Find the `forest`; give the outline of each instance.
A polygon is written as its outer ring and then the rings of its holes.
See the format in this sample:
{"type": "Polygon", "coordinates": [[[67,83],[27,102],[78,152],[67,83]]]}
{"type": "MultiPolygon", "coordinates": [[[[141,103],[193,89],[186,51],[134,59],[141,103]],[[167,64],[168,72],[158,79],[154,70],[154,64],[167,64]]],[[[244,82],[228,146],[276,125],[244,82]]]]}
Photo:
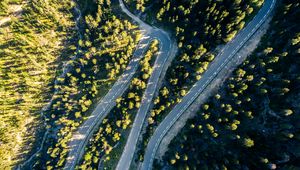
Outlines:
{"type": "Polygon", "coordinates": [[[158,45],[159,45],[157,40],[154,40],[145,54],[145,57],[140,61],[140,65],[136,74],[132,80],[129,89],[124,93],[122,97],[118,98],[116,102],[116,106],[111,110],[109,115],[103,120],[98,131],[94,135],[90,141],[90,143],[85,152],[82,162],[78,167],[78,169],[82,169],[97,168],[99,163],[104,162],[103,168],[108,169],[115,169],[116,164],[124,147],[125,143],[123,135],[128,132],[132,123],[137,110],[140,106],[141,101],[143,93],[146,87],[147,81],[152,71],[153,64],[159,48],[158,45]]]}
{"type": "MultiPolygon", "coordinates": [[[[64,169],[71,146],[70,142],[75,133],[97,110],[96,108],[120,77],[125,76],[126,71],[132,67],[128,64],[136,58],[135,51],[140,48],[143,52],[132,78],[125,83],[129,87],[120,94],[116,92],[110,106],[109,113],[96,121],[101,125],[88,132],[92,137],[86,137],[83,156],[79,158],[75,169],[115,169],[123,151],[135,118],[145,99],[150,103],[148,111],[130,168],[138,168],[143,161],[146,147],[155,130],[165,117],[182,99],[196,82],[200,80],[224,45],[228,44],[249,23],[264,4],[263,0],[124,0],[126,7],[136,16],[148,24],[152,28],[162,30],[178,48],[175,58],[162,64],[154,63],[156,59],[170,52],[161,50],[162,45],[171,46],[152,37],[151,30],[139,29],[139,23],[120,8],[118,0],[1,0],[0,5],[0,169],[64,169]],[[143,97],[148,86],[148,80],[157,66],[162,66],[152,101],[143,97]],[[148,37],[150,37],[148,44],[140,43],[148,37]]],[[[297,169],[300,165],[300,135],[300,85],[300,3],[292,0],[278,1],[277,8],[268,30],[253,53],[225,79],[220,88],[203,104],[198,108],[197,112],[171,142],[167,151],[163,157],[155,160],[153,169],[297,169]]]]}
{"type": "Polygon", "coordinates": [[[295,169],[299,168],[300,148],[299,142],[300,106],[299,107],[300,84],[300,40],[299,17],[300,12],[299,3],[291,0],[283,1],[276,13],[266,34],[255,51],[242,65],[237,68],[216,93],[211,96],[209,100],[199,107],[199,110],[194,117],[189,120],[181,132],[172,141],[162,160],[156,160],[155,168],[160,169],[164,167],[171,169],[270,169],[295,169]]]}
{"type": "Polygon", "coordinates": [[[127,19],[120,18],[112,13],[111,2],[108,0],[104,1],[80,1],[77,6],[81,12],[82,17],[80,21],[79,31],[81,35],[78,42],[77,52],[73,60],[69,61],[66,66],[66,74],[57,78],[55,86],[55,93],[52,98],[52,102],[50,107],[47,111],[47,123],[48,135],[41,153],[31,165],[36,169],[58,169],[63,167],[68,153],[68,143],[73,133],[91,112],[97,102],[109,89],[113,83],[126,67],[132,55],[135,46],[139,38],[139,33],[136,26],[132,25],[127,19]]]}
{"type": "Polygon", "coordinates": [[[35,0],[25,3],[19,0],[11,1],[7,0],[0,1],[0,103],[0,165],[1,169],[9,169],[25,157],[29,153],[37,139],[37,133],[41,130],[41,126],[43,121],[40,112],[50,99],[50,95],[53,90],[53,82],[56,76],[61,71],[62,63],[70,59],[69,56],[76,51],[75,43],[76,39],[75,24],[71,12],[74,5],[71,0],[62,2],[54,0],[47,4],[43,1],[39,0],[35,0]]]}
{"type": "Polygon", "coordinates": [[[170,31],[177,42],[179,50],[171,65],[168,69],[162,86],[159,91],[159,94],[154,101],[154,105],[152,110],[150,110],[147,124],[146,131],[143,135],[143,142],[139,144],[141,149],[139,152],[139,160],[142,161],[145,147],[146,147],[149,139],[156,127],[164,117],[186,94],[194,83],[201,79],[201,75],[205,72],[216,55],[220,46],[230,41],[235,36],[238,31],[242,29],[258,10],[264,2],[263,0],[257,0],[235,1],[210,1],[172,1],[164,0],[162,4],[157,1],[127,1],[128,6],[136,11],[136,13],[141,13],[146,16],[154,16],[156,17],[145,18],[145,20],[161,26],[170,31]],[[144,10],[137,8],[143,6],[144,10]]]}
{"type": "Polygon", "coordinates": [[[1,13],[1,19],[5,20],[10,17],[9,23],[1,25],[1,46],[0,50],[1,56],[0,82],[1,98],[0,132],[1,136],[0,145],[0,167],[10,168],[26,157],[33,154],[42,146],[42,150],[32,161],[22,168],[39,169],[50,169],[63,167],[68,150],[67,144],[73,132],[83,121],[85,117],[89,115],[94,106],[94,102],[99,100],[105,94],[116,79],[126,67],[140,36],[137,27],[124,18],[112,14],[111,2],[109,0],[96,2],[92,1],[81,1],[77,3],[70,1],[61,2],[54,0],[49,1],[33,0],[28,2],[18,1],[1,1],[1,9],[8,11],[1,13]]]}

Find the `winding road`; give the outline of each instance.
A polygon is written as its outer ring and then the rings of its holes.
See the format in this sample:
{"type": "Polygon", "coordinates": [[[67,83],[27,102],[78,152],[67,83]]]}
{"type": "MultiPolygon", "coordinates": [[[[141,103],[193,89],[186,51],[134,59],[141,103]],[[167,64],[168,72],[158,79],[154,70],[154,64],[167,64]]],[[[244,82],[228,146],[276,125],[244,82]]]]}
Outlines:
{"type": "Polygon", "coordinates": [[[194,85],[180,103],[178,103],[160,124],[156,129],[147,146],[142,165],[141,170],[148,170],[152,169],[152,166],[155,155],[160,143],[171,127],[193,102],[203,91],[225,66],[230,62],[233,57],[243,46],[249,39],[258,29],[268,17],[273,9],[276,2],[276,0],[265,0],[263,5],[257,14],[252,20],[244,29],[239,32],[231,42],[227,43],[211,64],[208,69],[203,75],[201,79],[197,82],[194,85]]]}
{"type": "MultiPolygon", "coordinates": [[[[153,71],[148,81],[147,87],[143,96],[142,102],[135,119],[125,147],[117,166],[118,170],[125,170],[129,169],[136,147],[137,141],[155,92],[165,66],[166,62],[176,54],[177,49],[177,45],[172,42],[168,34],[162,30],[150,26],[128,11],[121,0],[119,2],[122,11],[138,23],[143,35],[133,55],[132,59],[124,72],[119,78],[110,90],[97,105],[91,115],[78,129],[73,135],[69,145],[70,149],[64,169],[75,169],[76,165],[84,154],[85,147],[89,140],[100,125],[102,121],[107,115],[111,109],[116,105],[115,100],[123,94],[129,86],[130,82],[138,67],[141,59],[147,48],[145,46],[149,45],[152,40],[156,39],[159,41],[160,49],[154,65],[153,71]]],[[[143,170],[151,169],[155,154],[161,141],[168,131],[176,121],[214,78],[231,60],[238,51],[256,31],[266,19],[274,7],[275,0],[266,0],[263,6],[254,18],[244,29],[240,31],[238,35],[222,49],[220,53],[209,67],[202,77],[191,89],[181,102],[177,104],[158,127],[148,143],[142,167],[143,170]]]]}
{"type": "MultiPolygon", "coordinates": [[[[142,124],[138,122],[145,119],[147,111],[150,105],[159,80],[161,74],[164,70],[164,67],[167,61],[170,57],[175,55],[177,49],[177,45],[172,43],[167,33],[157,28],[153,28],[140,20],[140,19],[128,12],[124,6],[123,2],[119,0],[121,9],[136,22],[137,22],[140,28],[143,35],[140,41],[135,50],[132,58],[125,71],[124,72],[115,83],[108,93],[103,97],[94,110],[91,115],[87,119],[77,130],[73,135],[69,143],[69,152],[66,163],[63,169],[75,169],[76,164],[79,162],[83,155],[85,150],[85,147],[95,131],[97,130],[100,125],[102,121],[116,104],[116,99],[120,97],[125,92],[129,85],[139,65],[139,61],[143,58],[145,51],[152,40],[156,39],[159,41],[160,49],[157,57],[156,58],[152,73],[148,81],[147,87],[144,94],[142,101],[141,106],[138,111],[137,118],[133,125],[134,129],[140,131],[142,124]]],[[[134,133],[134,136],[130,138],[134,140],[138,137],[139,133],[134,133]]]]}
{"type": "Polygon", "coordinates": [[[147,87],[144,93],[142,100],[141,105],[137,113],[133,124],[123,152],[116,169],[119,170],[129,169],[132,159],[134,155],[139,136],[149,109],[151,103],[153,99],[155,93],[158,88],[157,87],[159,80],[160,80],[163,67],[168,58],[174,58],[177,51],[177,44],[171,42],[168,34],[161,30],[157,28],[153,28],[145,23],[135,16],[130,12],[128,10],[124,5],[123,1],[119,0],[119,3],[122,10],[125,13],[138,23],[142,27],[146,28],[149,33],[150,37],[154,37],[156,39],[160,42],[160,51],[155,62],[154,66],[154,70],[151,75],[148,81],[147,87]]]}

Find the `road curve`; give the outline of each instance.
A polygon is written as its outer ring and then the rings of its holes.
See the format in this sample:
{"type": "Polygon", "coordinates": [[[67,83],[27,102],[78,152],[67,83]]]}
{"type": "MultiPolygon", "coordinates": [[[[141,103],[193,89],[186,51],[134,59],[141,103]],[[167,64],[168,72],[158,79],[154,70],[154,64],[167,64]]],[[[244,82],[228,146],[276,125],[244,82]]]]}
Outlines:
{"type": "Polygon", "coordinates": [[[157,28],[153,29],[148,25],[135,16],[130,12],[128,10],[124,5],[122,0],[119,0],[120,8],[121,6],[122,11],[132,18],[134,20],[144,26],[141,27],[146,28],[149,33],[149,36],[157,39],[160,43],[160,51],[158,55],[154,64],[153,71],[148,81],[146,90],[144,92],[140,108],[139,108],[137,113],[129,135],[126,144],[116,168],[118,170],[127,170],[130,168],[130,164],[134,155],[139,136],[149,109],[149,108],[154,96],[155,91],[156,93],[158,83],[161,77],[161,74],[163,70],[164,64],[168,59],[168,58],[173,59],[177,51],[177,43],[172,43],[167,33],[157,28]]]}
{"type": "MultiPolygon", "coordinates": [[[[171,49],[171,41],[168,35],[164,32],[158,29],[154,29],[136,17],[128,15],[138,23],[140,28],[143,35],[140,41],[135,50],[132,58],[125,71],[124,72],[115,83],[108,93],[107,93],[97,105],[93,112],[81,126],[77,130],[73,135],[68,145],[70,150],[69,151],[66,164],[65,163],[64,169],[70,170],[71,169],[75,169],[76,164],[79,162],[84,153],[85,147],[89,140],[100,125],[102,121],[107,115],[111,109],[115,106],[117,98],[121,96],[125,92],[129,85],[131,80],[137,69],[139,65],[139,62],[143,56],[147,47],[153,39],[158,39],[160,43],[160,49],[159,54],[155,61],[155,65],[151,76],[149,81],[152,80],[151,86],[149,88],[149,83],[146,91],[148,95],[152,97],[152,90],[155,90],[157,82],[155,82],[159,77],[169,56],[171,49]],[[166,57],[165,54],[169,54],[166,57]]],[[[150,104],[151,100],[149,101],[143,98],[142,104],[140,109],[147,110],[150,104]]],[[[123,10],[124,6],[123,1],[120,1],[120,5],[123,10]]]]}
{"type": "Polygon", "coordinates": [[[257,30],[267,18],[274,7],[276,0],[265,0],[264,4],[257,14],[249,24],[242,30],[238,34],[231,42],[227,43],[221,51],[219,55],[217,56],[199,81],[194,84],[194,85],[180,103],[178,103],[160,124],[156,129],[147,146],[142,165],[141,170],[148,170],[152,169],[152,166],[155,155],[161,141],[168,131],[176,121],[193,102],[202,92],[207,86],[226,65],[230,62],[233,57],[257,30]]]}

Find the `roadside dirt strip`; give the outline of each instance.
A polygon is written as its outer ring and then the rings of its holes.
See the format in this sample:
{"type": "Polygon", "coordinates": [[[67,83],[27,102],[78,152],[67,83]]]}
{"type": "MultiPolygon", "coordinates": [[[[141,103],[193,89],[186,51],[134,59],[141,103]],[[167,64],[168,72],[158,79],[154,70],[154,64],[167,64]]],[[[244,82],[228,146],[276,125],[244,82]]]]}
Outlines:
{"type": "Polygon", "coordinates": [[[222,69],[223,70],[227,64],[231,62],[233,57],[243,46],[249,39],[260,27],[267,18],[273,9],[276,2],[276,0],[265,0],[264,4],[257,14],[249,24],[242,30],[239,33],[231,42],[227,43],[213,62],[209,67],[200,80],[196,83],[182,100],[181,102],[177,104],[156,129],[147,146],[142,165],[141,170],[148,170],[152,169],[153,161],[157,150],[163,138],[169,130],[178,119],[186,110],[193,102],[205,89],[222,69]]]}
{"type": "Polygon", "coordinates": [[[172,43],[170,39],[168,34],[161,30],[157,28],[152,28],[148,25],[136,17],[131,13],[128,10],[123,4],[122,0],[119,0],[122,11],[126,13],[131,18],[145,27],[147,27],[150,33],[150,37],[154,37],[156,39],[160,42],[160,52],[155,62],[154,66],[154,70],[151,75],[148,81],[147,87],[144,93],[142,100],[141,106],[138,111],[135,118],[133,125],[128,138],[123,152],[116,169],[121,170],[129,169],[132,159],[134,155],[139,136],[141,132],[147,114],[155,93],[158,88],[158,84],[162,74],[162,71],[165,71],[164,66],[169,57],[170,58],[173,59],[177,51],[177,43],[172,43]]]}
{"type": "Polygon", "coordinates": [[[69,143],[69,152],[66,163],[64,169],[74,169],[76,165],[80,160],[84,153],[85,147],[88,141],[100,125],[102,121],[113,107],[115,106],[116,102],[115,102],[117,98],[121,97],[128,87],[132,78],[136,71],[143,53],[145,52],[144,44],[149,44],[150,40],[149,38],[143,38],[139,43],[132,59],[128,65],[125,71],[119,78],[115,83],[108,93],[103,97],[96,107],[92,113],[87,119],[77,130],[73,135],[69,143]]]}

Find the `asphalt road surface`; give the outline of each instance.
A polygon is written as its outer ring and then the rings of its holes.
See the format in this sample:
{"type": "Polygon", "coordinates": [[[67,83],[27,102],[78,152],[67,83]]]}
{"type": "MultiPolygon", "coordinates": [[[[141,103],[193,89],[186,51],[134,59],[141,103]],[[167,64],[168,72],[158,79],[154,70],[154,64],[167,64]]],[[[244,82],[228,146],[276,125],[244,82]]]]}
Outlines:
{"type": "Polygon", "coordinates": [[[132,13],[130,13],[124,5],[122,0],[119,0],[119,3],[122,10],[125,13],[141,25],[141,27],[147,28],[150,36],[156,39],[160,42],[160,51],[157,57],[154,65],[154,69],[148,81],[147,87],[144,93],[142,100],[141,105],[137,113],[133,124],[123,152],[116,169],[119,170],[125,170],[129,169],[136,147],[141,130],[146,117],[155,92],[156,92],[158,83],[160,79],[160,76],[163,70],[163,67],[168,58],[172,58],[175,56],[177,49],[177,44],[172,43],[167,33],[157,28],[152,28],[147,24],[142,22],[139,18],[135,17],[132,13]]]}
{"type": "MultiPolygon", "coordinates": [[[[143,35],[133,55],[132,59],[124,72],[110,90],[101,100],[97,105],[95,109],[85,122],[83,123],[73,135],[69,143],[69,152],[66,163],[63,169],[75,169],[76,163],[77,165],[84,153],[85,147],[95,131],[97,130],[100,125],[102,121],[116,104],[116,99],[120,97],[125,92],[129,85],[131,80],[137,69],[139,65],[139,62],[143,56],[148,46],[152,40],[157,39],[160,45],[159,55],[157,56],[151,77],[149,79],[147,88],[140,107],[139,112],[143,112],[146,116],[147,111],[152,100],[154,91],[156,90],[157,83],[162,71],[167,60],[171,55],[174,48],[170,39],[168,35],[164,32],[156,28],[152,28],[152,27],[144,23],[139,19],[133,15],[129,16],[138,23],[143,35]]],[[[120,1],[120,7],[124,10],[124,5],[122,1],[120,1]]],[[[134,126],[138,124],[135,122],[134,126]]]]}
{"type": "Polygon", "coordinates": [[[149,44],[150,40],[149,38],[143,38],[139,43],[133,55],[132,59],[124,72],[114,84],[107,94],[103,97],[87,120],[83,123],[73,135],[69,143],[69,152],[66,163],[64,169],[74,169],[76,165],[80,160],[84,153],[85,147],[88,141],[92,136],[95,131],[100,125],[102,121],[113,107],[115,106],[116,102],[115,102],[117,98],[121,97],[128,87],[132,78],[136,71],[139,64],[139,62],[143,55],[145,51],[144,45],[149,44]]]}
{"type": "Polygon", "coordinates": [[[161,141],[168,131],[176,121],[186,110],[201,93],[207,86],[226,65],[230,62],[233,57],[246,42],[257,30],[267,18],[270,13],[274,7],[276,0],[265,0],[264,4],[257,14],[249,24],[242,30],[238,34],[231,42],[227,43],[221,51],[219,55],[215,58],[213,62],[209,67],[200,80],[196,83],[194,85],[180,103],[178,103],[160,124],[155,131],[149,142],[147,146],[142,165],[141,170],[148,170],[152,169],[152,166],[155,155],[161,141]]]}

